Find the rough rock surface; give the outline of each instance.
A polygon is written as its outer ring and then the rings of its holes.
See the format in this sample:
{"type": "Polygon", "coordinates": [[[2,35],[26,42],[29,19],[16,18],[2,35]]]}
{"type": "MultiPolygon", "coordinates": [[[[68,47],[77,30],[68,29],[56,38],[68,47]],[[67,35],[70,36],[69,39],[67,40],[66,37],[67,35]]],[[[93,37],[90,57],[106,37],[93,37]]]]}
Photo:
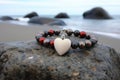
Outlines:
{"type": "Polygon", "coordinates": [[[30,42],[2,43],[1,41],[0,46],[0,80],[120,80],[120,55],[113,49],[109,47],[97,44],[92,48],[88,50],[78,50],[80,49],[72,50],[71,48],[67,55],[62,56],[58,56],[55,50],[53,49],[44,47],[37,44],[36,41],[30,41],[30,42]]]}
{"type": "Polygon", "coordinates": [[[103,8],[99,7],[96,7],[92,9],[83,13],[83,18],[88,19],[112,19],[112,18],[103,8]]]}
{"type": "Polygon", "coordinates": [[[50,18],[42,17],[35,17],[31,18],[28,22],[29,23],[39,24],[44,25],[45,24],[50,25],[54,25],[65,26],[66,25],[64,21],[57,19],[50,18]]]}
{"type": "Polygon", "coordinates": [[[5,20],[3,21],[10,20],[14,20],[12,17],[8,16],[2,16],[1,18],[0,16],[0,20],[5,20]]]}
{"type": "Polygon", "coordinates": [[[67,13],[60,13],[56,15],[55,18],[70,18],[67,13]]]}
{"type": "Polygon", "coordinates": [[[39,15],[35,12],[32,12],[27,14],[23,17],[26,18],[31,18],[39,15]]]}

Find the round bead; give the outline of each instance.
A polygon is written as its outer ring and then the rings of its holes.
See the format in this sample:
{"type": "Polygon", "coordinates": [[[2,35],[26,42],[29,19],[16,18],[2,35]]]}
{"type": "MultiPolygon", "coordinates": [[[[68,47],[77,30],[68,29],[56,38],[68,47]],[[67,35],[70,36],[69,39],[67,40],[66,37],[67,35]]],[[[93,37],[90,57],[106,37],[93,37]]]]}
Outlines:
{"type": "Polygon", "coordinates": [[[81,49],[85,48],[85,43],[82,41],[80,41],[79,44],[79,48],[81,49]]]}
{"type": "Polygon", "coordinates": [[[43,36],[43,37],[47,37],[48,35],[48,31],[44,31],[43,36]]]}
{"type": "Polygon", "coordinates": [[[78,43],[76,42],[72,42],[71,45],[72,48],[75,49],[78,47],[78,43]]]}
{"type": "Polygon", "coordinates": [[[49,30],[48,33],[51,37],[54,33],[54,30],[49,30]]]}
{"type": "Polygon", "coordinates": [[[97,39],[90,39],[91,43],[92,41],[92,46],[93,46],[97,43],[97,39]]]}
{"type": "Polygon", "coordinates": [[[38,33],[35,37],[36,41],[39,42],[39,38],[43,36],[40,34],[38,36],[38,33]]]}
{"type": "Polygon", "coordinates": [[[54,47],[54,40],[50,40],[50,45],[53,49],[54,47]]]}
{"type": "MultiPolygon", "coordinates": [[[[98,40],[96,39],[97,38],[91,35],[85,33],[87,32],[82,31],[80,32],[79,30],[75,30],[74,32],[70,29],[68,30],[63,30],[63,32],[67,32],[64,34],[68,34],[66,35],[71,36],[73,33],[74,35],[74,36],[86,39],[87,40],[82,41],[78,42],[80,43],[74,42],[71,43],[71,48],[76,49],[79,47],[81,49],[85,49],[83,48],[87,49],[88,47],[88,49],[96,44],[98,40]]],[[[49,35],[50,36],[55,35],[59,36],[61,31],[58,31],[51,30],[42,32],[41,33],[36,35],[35,37],[37,42],[42,45],[44,46],[48,46],[52,48],[54,48],[54,40],[50,40],[45,38],[46,37],[49,35]]]]}
{"type": "Polygon", "coordinates": [[[56,32],[54,32],[56,36],[57,34],[57,37],[60,33],[60,31],[55,31],[56,32]]]}
{"type": "Polygon", "coordinates": [[[44,37],[40,37],[39,39],[39,43],[42,44],[43,44],[43,43],[45,39],[44,37]]]}
{"type": "Polygon", "coordinates": [[[81,39],[82,38],[86,37],[86,32],[85,31],[81,31],[80,34],[81,39]]]}
{"type": "Polygon", "coordinates": [[[46,47],[49,46],[50,42],[50,40],[49,39],[45,39],[43,43],[45,47],[46,45],[46,47]]]}
{"type": "Polygon", "coordinates": [[[90,39],[92,37],[90,35],[86,35],[86,39],[90,39]]]}
{"type": "Polygon", "coordinates": [[[75,29],[74,34],[76,37],[79,36],[80,33],[79,30],[76,30],[75,29]]]}
{"type": "Polygon", "coordinates": [[[86,48],[90,48],[92,46],[92,42],[89,40],[85,40],[85,46],[86,48]]]}
{"type": "Polygon", "coordinates": [[[71,36],[73,32],[71,29],[68,29],[66,32],[68,36],[71,36]]]}

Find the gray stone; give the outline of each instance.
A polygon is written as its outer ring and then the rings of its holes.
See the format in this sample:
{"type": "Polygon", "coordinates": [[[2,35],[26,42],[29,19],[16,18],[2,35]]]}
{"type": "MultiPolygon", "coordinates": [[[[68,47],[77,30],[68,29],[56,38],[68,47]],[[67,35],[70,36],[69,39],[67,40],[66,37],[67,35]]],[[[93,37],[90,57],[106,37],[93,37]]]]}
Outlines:
{"type": "Polygon", "coordinates": [[[40,16],[35,12],[32,12],[27,14],[23,17],[26,18],[31,18],[36,16],[40,16]]]}
{"type": "Polygon", "coordinates": [[[70,49],[70,50],[66,55],[62,56],[57,55],[56,51],[53,49],[45,47],[38,45],[36,41],[31,41],[27,42],[22,42],[4,43],[0,42],[0,80],[119,80],[120,78],[120,54],[118,53],[113,49],[109,47],[103,45],[97,44],[92,48],[87,50],[82,50],[76,49],[74,50],[70,49]]]}
{"type": "Polygon", "coordinates": [[[44,25],[45,24],[50,25],[54,25],[65,26],[66,25],[64,21],[57,19],[50,18],[42,17],[35,17],[31,18],[28,22],[29,23],[39,24],[44,25]]]}
{"type": "Polygon", "coordinates": [[[60,13],[56,15],[55,18],[70,18],[68,14],[66,13],[60,13]]]}
{"type": "Polygon", "coordinates": [[[1,18],[0,16],[0,20],[6,21],[7,20],[14,20],[12,17],[8,16],[2,16],[1,18]]]}
{"type": "Polygon", "coordinates": [[[112,17],[107,13],[108,12],[104,10],[104,9],[100,7],[96,7],[83,13],[83,18],[88,19],[112,19],[112,17]]]}

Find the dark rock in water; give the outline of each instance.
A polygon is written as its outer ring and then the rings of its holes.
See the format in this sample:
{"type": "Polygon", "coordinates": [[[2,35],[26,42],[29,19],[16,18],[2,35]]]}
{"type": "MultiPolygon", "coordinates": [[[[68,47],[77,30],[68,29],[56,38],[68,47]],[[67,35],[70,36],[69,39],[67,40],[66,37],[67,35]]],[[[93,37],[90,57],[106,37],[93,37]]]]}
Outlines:
{"type": "Polygon", "coordinates": [[[47,24],[49,25],[53,26],[51,25],[56,25],[65,26],[66,25],[65,22],[61,21],[63,20],[59,20],[57,21],[52,22],[47,24]]]}
{"type": "Polygon", "coordinates": [[[103,8],[99,7],[96,7],[92,9],[83,13],[83,18],[88,19],[112,19],[112,18],[103,8]]]}
{"type": "Polygon", "coordinates": [[[7,20],[14,20],[12,17],[8,16],[2,16],[1,18],[0,16],[0,20],[6,21],[7,20]]]}
{"type": "Polygon", "coordinates": [[[32,13],[28,13],[28,14],[23,17],[25,18],[31,18],[39,15],[35,12],[30,12],[32,13]]]}
{"type": "Polygon", "coordinates": [[[78,50],[80,49],[71,50],[64,56],[58,56],[55,50],[53,49],[44,47],[37,44],[36,41],[31,41],[33,42],[28,42],[8,43],[0,43],[0,80],[119,80],[120,78],[120,54],[119,54],[113,49],[109,47],[98,44],[94,46],[94,48],[87,50],[78,50]]]}
{"type": "Polygon", "coordinates": [[[60,13],[56,15],[55,18],[70,18],[67,13],[60,13]]]}
{"type": "Polygon", "coordinates": [[[39,17],[35,17],[31,18],[28,22],[29,23],[39,24],[44,25],[44,24],[53,25],[65,26],[66,25],[64,21],[56,19],[51,18],[39,17]]]}

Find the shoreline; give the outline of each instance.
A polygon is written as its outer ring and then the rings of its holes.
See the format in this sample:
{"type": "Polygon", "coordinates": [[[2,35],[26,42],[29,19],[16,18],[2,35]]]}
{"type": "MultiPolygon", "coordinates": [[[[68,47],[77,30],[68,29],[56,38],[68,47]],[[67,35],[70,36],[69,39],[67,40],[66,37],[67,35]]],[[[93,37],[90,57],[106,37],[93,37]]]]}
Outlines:
{"type": "MultiPolygon", "coordinates": [[[[11,42],[26,41],[35,40],[35,38],[34,38],[36,33],[46,30],[52,29],[57,30],[64,28],[59,26],[55,26],[39,25],[31,25],[33,24],[27,25],[20,25],[14,24],[7,22],[0,22],[0,42],[11,42]]],[[[91,33],[94,34],[96,37],[97,35],[98,41],[99,43],[105,45],[109,46],[113,48],[117,51],[120,52],[120,39],[118,38],[117,38],[112,37],[102,34],[91,33]]]]}

